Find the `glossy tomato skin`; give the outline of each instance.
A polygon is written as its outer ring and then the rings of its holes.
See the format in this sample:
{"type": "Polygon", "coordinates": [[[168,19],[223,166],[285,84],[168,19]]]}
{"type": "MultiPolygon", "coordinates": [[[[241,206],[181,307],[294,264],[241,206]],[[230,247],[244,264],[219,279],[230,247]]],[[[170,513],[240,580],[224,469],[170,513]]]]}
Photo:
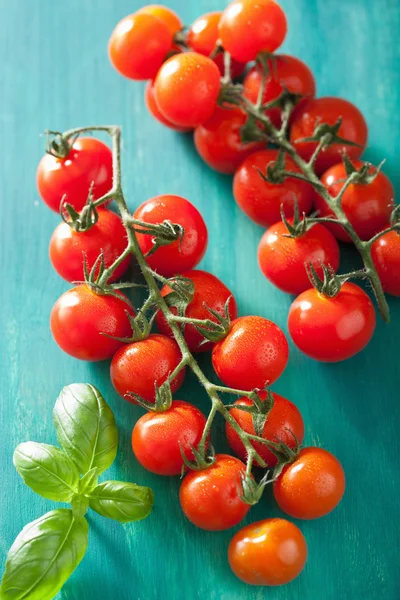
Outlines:
{"type": "Polygon", "coordinates": [[[324,97],[308,100],[296,112],[291,124],[290,135],[290,140],[301,157],[308,161],[317,147],[317,142],[302,142],[301,139],[311,137],[318,124],[327,123],[333,126],[341,116],[342,122],[338,132],[339,136],[359,145],[351,146],[339,143],[334,144],[321,151],[314,165],[315,172],[319,175],[335,164],[341,161],[345,151],[351,159],[358,159],[365,148],[368,137],[368,130],[366,122],[362,114],[356,106],[344,99],[331,97],[324,97]]]}
{"type": "Polygon", "coordinates": [[[45,154],[41,160],[37,170],[37,185],[40,195],[46,204],[55,212],[59,212],[62,199],[65,195],[65,201],[72,205],[77,211],[81,210],[86,203],[92,183],[94,184],[92,193],[95,200],[100,198],[112,189],[112,153],[108,146],[96,138],[80,137],[72,145],[71,150],[65,158],[58,158],[50,154],[45,154]]]}
{"type": "Polygon", "coordinates": [[[139,463],[146,469],[156,474],[168,476],[179,475],[184,465],[181,449],[189,460],[194,460],[192,446],[196,448],[200,441],[206,422],[205,416],[198,408],[184,401],[174,400],[168,410],[161,412],[149,412],[142,416],[135,424],[132,434],[132,449],[139,463]]]}
{"type": "Polygon", "coordinates": [[[260,51],[274,52],[282,43],[286,35],[287,25],[285,14],[278,4],[273,0],[235,0],[224,11],[219,23],[219,36],[223,46],[237,61],[246,62],[254,60],[260,51]]]}
{"type": "Polygon", "coordinates": [[[241,490],[241,480],[245,473],[246,467],[239,459],[223,454],[217,454],[215,462],[212,466],[204,470],[189,472],[183,480],[180,489],[180,504],[185,515],[193,524],[202,529],[217,531],[228,529],[238,524],[245,516],[251,507],[240,498],[241,490]]]}
{"type": "Polygon", "coordinates": [[[195,52],[188,52],[174,55],[165,62],[158,72],[154,85],[155,100],[160,111],[166,119],[178,126],[188,128],[193,128],[208,120],[214,112],[220,88],[220,71],[212,59],[195,52]]]}
{"type": "Polygon", "coordinates": [[[302,519],[315,519],[324,516],[333,510],[339,503],[343,496],[345,489],[345,474],[342,466],[336,457],[324,449],[313,447],[302,448],[295,461],[284,467],[283,471],[273,485],[274,496],[281,510],[295,518],[302,519]]]}
{"type": "Polygon", "coordinates": [[[383,288],[386,293],[396,296],[400,296],[400,234],[392,231],[378,238],[373,244],[371,248],[371,254],[383,288]]]}
{"type": "MultiPolygon", "coordinates": [[[[117,351],[113,357],[110,368],[111,380],[115,389],[122,397],[135,404],[134,399],[126,397],[127,392],[133,392],[149,402],[155,402],[155,385],[160,386],[166,381],[169,375],[178,365],[181,360],[181,353],[177,343],[173,340],[160,334],[151,334],[145,339],[125,345],[117,351]]],[[[171,382],[171,388],[172,394],[180,387],[184,380],[185,370],[183,368],[171,382]]]]}
{"type": "Polygon", "coordinates": [[[375,309],[368,295],[358,286],[350,282],[345,282],[338,295],[333,298],[326,297],[319,293],[313,288],[306,291],[299,295],[292,304],[289,312],[288,323],[288,329],[293,341],[300,350],[313,359],[325,362],[337,362],[350,358],[362,350],[368,343],[372,337],[375,328],[376,320],[375,309]]]}
{"type": "MultiPolygon", "coordinates": [[[[236,319],[238,315],[237,303],[232,293],[225,285],[222,281],[212,274],[201,270],[192,270],[181,274],[185,277],[190,279],[194,285],[194,292],[193,299],[187,307],[185,313],[186,318],[205,319],[209,319],[215,322],[218,320],[206,309],[205,303],[210,308],[222,316],[225,314],[225,305],[229,297],[229,315],[231,320],[236,319]]],[[[187,324],[184,329],[184,336],[190,352],[204,352],[210,350],[214,345],[211,341],[203,343],[204,338],[193,325],[187,324]]],[[[172,336],[172,332],[165,319],[161,311],[158,311],[156,318],[156,323],[159,330],[162,334],[172,336]]],[[[160,290],[163,297],[171,292],[171,288],[166,285],[160,290]]],[[[172,314],[177,314],[177,308],[171,307],[172,314]]]]}
{"type": "Polygon", "coordinates": [[[171,36],[175,35],[179,30],[183,28],[183,24],[179,16],[171,9],[162,5],[152,4],[143,7],[138,10],[135,14],[148,14],[158,18],[166,24],[170,30],[171,36]]]}
{"type": "MultiPolygon", "coordinates": [[[[185,230],[181,240],[177,240],[169,245],[158,248],[155,253],[146,259],[150,267],[165,277],[171,277],[193,268],[200,262],[206,250],[208,237],[207,229],[203,219],[197,208],[184,198],[174,195],[160,195],[145,201],[134,213],[134,218],[152,224],[161,223],[166,220],[182,225],[185,230]]],[[[144,254],[148,253],[153,246],[151,235],[137,234],[137,238],[141,249],[144,254]]]]}
{"type": "Polygon", "coordinates": [[[161,123],[169,128],[179,132],[185,132],[190,131],[190,129],[177,126],[164,117],[158,108],[154,96],[154,81],[148,81],[145,88],[145,101],[147,108],[152,116],[161,123]]]}
{"type": "Polygon", "coordinates": [[[285,336],[281,329],[273,322],[258,316],[244,316],[233,321],[228,335],[222,340],[216,343],[212,352],[212,364],[217,375],[227,386],[238,389],[251,390],[257,388],[262,389],[268,384],[272,384],[282,373],[286,366],[288,358],[288,344],[285,336]]]}
{"type": "MultiPolygon", "coordinates": [[[[285,398],[273,392],[274,403],[265,423],[262,436],[265,439],[275,442],[279,439],[291,448],[296,449],[297,443],[301,444],[304,436],[304,423],[300,412],[294,404],[285,398]]],[[[226,433],[229,445],[236,454],[245,462],[247,459],[247,454],[246,450],[237,434],[230,424],[226,421],[226,433]]],[[[255,432],[251,414],[237,408],[231,408],[230,413],[245,432],[255,435],[255,432]]],[[[253,446],[257,452],[264,460],[268,466],[275,466],[277,463],[277,458],[264,444],[254,441],[253,446]]],[[[242,397],[234,402],[234,405],[252,406],[252,401],[248,398],[242,397]]],[[[267,392],[261,391],[259,395],[264,402],[267,397],[267,392]]]]}
{"type": "MultiPolygon", "coordinates": [[[[287,218],[293,217],[294,198],[296,198],[300,213],[307,213],[311,210],[314,197],[314,190],[309,183],[293,178],[286,178],[283,184],[271,184],[262,179],[257,169],[265,173],[268,164],[276,161],[278,153],[276,149],[266,149],[255,153],[247,157],[239,167],[235,174],[233,182],[233,195],[240,208],[256,223],[263,226],[268,226],[277,222],[281,219],[280,210],[282,204],[287,218]]],[[[290,158],[286,156],[285,169],[299,173],[299,169],[290,158]]]]}
{"type": "Polygon", "coordinates": [[[290,582],[300,574],[306,563],[308,550],[304,536],[298,527],[284,519],[274,518],[252,523],[239,530],[231,540],[228,551],[228,561],[233,571],[238,578],[250,585],[278,586],[290,582]]]}
{"type": "MultiPolygon", "coordinates": [[[[342,199],[342,207],[346,215],[359,237],[363,240],[368,240],[389,224],[390,218],[394,205],[394,188],[388,177],[381,170],[370,184],[351,184],[344,193],[342,199]]],[[[336,197],[342,189],[347,176],[345,167],[342,162],[333,166],[322,175],[321,180],[331,196],[336,197]]],[[[319,212],[319,216],[331,216],[334,214],[320,195],[315,194],[315,207],[319,212]]],[[[328,223],[327,226],[339,240],[348,242],[352,240],[341,226],[328,223]]],[[[358,170],[364,165],[363,161],[356,160],[352,162],[358,170]]],[[[373,173],[377,170],[372,166],[369,173],[373,173]]]]}
{"type": "Polygon", "coordinates": [[[284,237],[290,234],[285,224],[281,221],[270,227],[264,234],[261,239],[258,250],[258,259],[261,270],[268,280],[283,291],[292,294],[298,294],[310,288],[310,283],[304,263],[312,263],[318,275],[322,278],[323,274],[321,264],[329,265],[337,272],[340,260],[340,252],[338,244],[332,233],[325,227],[318,223],[314,225],[302,235],[296,238],[284,237]]]}
{"type": "Polygon", "coordinates": [[[129,303],[110,295],[98,295],[85,284],[81,284],[65,292],[55,303],[52,310],[50,320],[51,331],[56,342],[63,351],[80,360],[93,361],[99,361],[111,358],[116,351],[124,344],[119,341],[106,336],[127,337],[133,333],[127,314],[134,316],[134,312],[129,303]]]}
{"type": "MultiPolygon", "coordinates": [[[[127,245],[127,236],[121,219],[114,213],[101,207],[98,211],[98,220],[88,231],[77,232],[65,222],[61,222],[54,231],[50,241],[49,252],[51,263],[59,275],[69,282],[77,282],[84,280],[83,263],[83,255],[85,255],[89,272],[102,251],[103,252],[105,268],[109,267],[122,253],[127,245]]],[[[130,257],[127,257],[116,269],[108,281],[112,282],[118,280],[126,271],[130,263],[130,257]]]]}

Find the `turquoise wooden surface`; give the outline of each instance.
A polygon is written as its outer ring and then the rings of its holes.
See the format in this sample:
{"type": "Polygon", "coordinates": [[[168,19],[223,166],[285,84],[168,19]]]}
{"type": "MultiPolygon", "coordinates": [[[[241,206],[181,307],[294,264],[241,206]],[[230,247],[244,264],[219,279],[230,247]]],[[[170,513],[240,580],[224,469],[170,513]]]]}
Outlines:
{"type": "MultiPolygon", "coordinates": [[[[269,285],[259,272],[254,254],[262,231],[237,210],[231,194],[231,179],[210,171],[195,154],[190,138],[164,129],[147,114],[143,101],[143,85],[124,80],[110,68],[106,50],[108,37],[117,20],[139,7],[140,0],[68,0],[0,0],[0,137],[2,144],[0,167],[1,278],[0,293],[1,346],[0,457],[0,539],[1,565],[9,546],[24,524],[55,506],[24,487],[12,465],[12,452],[18,442],[30,439],[55,443],[50,414],[60,387],[71,382],[91,382],[100,388],[115,412],[120,432],[119,454],[110,476],[153,486],[156,500],[153,515],[144,522],[122,526],[90,514],[90,542],[86,557],[58,597],[63,600],[107,600],[115,597],[124,600],[194,600],[201,597],[211,600],[352,600],[395,599],[400,597],[398,557],[399,433],[399,400],[398,340],[400,333],[400,301],[391,301],[392,325],[379,323],[372,343],[361,355],[341,365],[323,365],[312,362],[292,347],[288,369],[273,388],[297,403],[305,417],[307,444],[321,444],[341,458],[349,481],[342,505],[324,520],[300,524],[309,544],[309,559],[304,573],[290,585],[277,589],[251,588],[236,580],[227,566],[226,551],[232,532],[212,534],[195,529],[183,518],[178,503],[179,479],[163,479],[145,472],[134,460],[129,443],[131,429],[141,410],[124,403],[111,388],[107,364],[85,365],[63,354],[51,339],[47,318],[55,299],[68,287],[50,268],[47,253],[48,240],[59,219],[39,201],[35,186],[35,170],[44,145],[38,134],[48,127],[61,130],[78,125],[119,123],[123,128],[123,168],[126,191],[132,209],[147,198],[162,192],[183,194],[201,209],[210,230],[209,248],[202,266],[218,275],[234,290],[242,314],[259,314],[274,320],[285,329],[289,298],[269,285]]],[[[289,20],[289,33],[283,49],[304,59],[316,73],[319,95],[341,95],[355,102],[363,110],[370,127],[368,158],[375,162],[387,156],[386,171],[400,190],[399,152],[400,48],[397,39],[400,28],[400,9],[397,0],[281,0],[289,20]]],[[[202,13],[224,7],[224,0],[169,0],[187,24],[202,13]]],[[[258,506],[251,510],[246,522],[278,514],[268,492],[258,506]]],[[[178,395],[207,408],[207,400],[190,379],[178,395]]],[[[213,438],[218,449],[225,449],[221,422],[213,438]]],[[[346,250],[347,264],[355,258],[351,250],[346,250]]]]}

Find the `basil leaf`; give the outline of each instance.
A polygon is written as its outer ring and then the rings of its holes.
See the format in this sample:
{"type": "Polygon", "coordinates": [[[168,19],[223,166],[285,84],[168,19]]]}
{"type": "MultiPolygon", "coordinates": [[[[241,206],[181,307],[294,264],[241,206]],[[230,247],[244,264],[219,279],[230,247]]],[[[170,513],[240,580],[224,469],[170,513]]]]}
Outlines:
{"type": "Polygon", "coordinates": [[[55,596],[83,558],[87,548],[88,538],[88,525],[85,519],[76,520],[70,509],[57,509],[49,512],[38,519],[25,526],[15,540],[8,553],[5,571],[0,589],[0,599],[5,600],[51,600],[55,596]]]}
{"type": "Polygon", "coordinates": [[[89,471],[80,479],[78,487],[78,493],[83,495],[88,494],[98,485],[98,471],[96,467],[95,467],[89,471]]]}
{"type": "Polygon", "coordinates": [[[117,453],[118,433],[113,413],[98,390],[94,386],[87,384],[71,384],[62,390],[56,402],[53,413],[53,418],[59,443],[69,457],[83,474],[97,466],[99,474],[111,466],[117,453]]]}
{"type": "Polygon", "coordinates": [[[153,492],[150,488],[120,481],[105,481],[98,485],[89,496],[89,506],[101,515],[108,518],[116,520],[123,523],[139,520],[148,516],[152,509],[154,500],[153,492]]]}
{"type": "Polygon", "coordinates": [[[71,502],[71,506],[74,517],[78,519],[82,518],[86,513],[89,506],[89,497],[78,494],[72,498],[71,502]]]}
{"type": "Polygon", "coordinates": [[[79,482],[79,473],[76,467],[60,449],[51,445],[32,442],[26,442],[18,445],[14,452],[13,461],[16,469],[26,484],[34,491],[44,497],[52,500],[69,502],[77,491],[79,482]]]}

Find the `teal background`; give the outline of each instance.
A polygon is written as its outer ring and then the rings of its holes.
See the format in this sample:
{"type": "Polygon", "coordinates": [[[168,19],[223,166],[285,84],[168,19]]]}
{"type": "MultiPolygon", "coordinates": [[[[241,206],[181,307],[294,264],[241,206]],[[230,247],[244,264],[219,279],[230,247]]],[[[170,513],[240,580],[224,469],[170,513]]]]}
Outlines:
{"type": "MultiPolygon", "coordinates": [[[[177,193],[189,198],[202,212],[209,228],[210,242],[202,267],[221,277],[237,296],[241,314],[259,314],[272,319],[285,329],[290,298],[272,287],[261,275],[254,256],[262,231],[238,210],[231,195],[231,179],[209,170],[195,154],[190,138],[167,130],[151,118],[143,104],[143,85],[123,79],[111,68],[107,56],[107,40],[117,21],[140,6],[140,0],[0,0],[0,138],[2,142],[0,165],[0,265],[0,365],[1,387],[0,416],[0,532],[1,565],[9,546],[23,525],[55,506],[24,487],[12,464],[12,451],[19,442],[31,439],[55,443],[50,413],[61,387],[72,382],[90,382],[98,386],[114,410],[120,431],[119,455],[108,477],[130,480],[153,486],[156,500],[153,515],[144,522],[122,526],[91,513],[89,548],[86,557],[57,598],[64,600],[157,600],[194,600],[202,597],[211,600],[371,600],[400,598],[398,559],[399,429],[399,360],[400,302],[391,299],[392,325],[379,322],[372,342],[362,354],[340,365],[316,364],[292,347],[288,368],[273,389],[297,403],[305,419],[307,444],[322,445],[340,457],[348,477],[347,492],[338,510],[323,520],[300,524],[309,544],[309,559],[303,574],[291,584],[280,589],[252,588],[235,579],[226,561],[227,546],[233,532],[209,533],[195,529],[182,515],[178,503],[179,479],[163,479],[145,472],[134,460],[130,447],[131,428],[142,411],[122,401],[111,388],[107,364],[83,364],[63,354],[52,340],[48,323],[51,306],[68,285],[52,271],[47,254],[48,240],[59,219],[39,199],[35,185],[35,171],[45,143],[38,135],[47,128],[62,130],[81,125],[118,123],[123,127],[123,180],[131,209],[157,193],[177,193]]],[[[366,156],[375,163],[387,156],[386,171],[399,190],[400,120],[398,110],[400,103],[400,8],[396,0],[281,0],[289,21],[289,33],[283,49],[304,59],[316,74],[319,94],[343,96],[359,105],[370,125],[370,142],[366,156]]],[[[225,7],[224,0],[169,0],[187,24],[204,12],[225,7]]],[[[258,506],[252,509],[245,523],[279,514],[268,492],[258,506]]],[[[189,377],[179,396],[207,408],[207,400],[189,377]]],[[[217,449],[225,449],[221,422],[213,434],[217,449]]],[[[347,248],[343,267],[358,263],[354,253],[347,248]]]]}

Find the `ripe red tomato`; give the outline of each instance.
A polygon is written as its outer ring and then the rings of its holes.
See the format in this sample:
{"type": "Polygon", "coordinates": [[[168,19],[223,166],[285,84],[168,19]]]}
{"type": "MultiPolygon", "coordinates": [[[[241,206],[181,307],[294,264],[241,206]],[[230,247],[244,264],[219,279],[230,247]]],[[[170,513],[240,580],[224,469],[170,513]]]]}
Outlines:
{"type": "Polygon", "coordinates": [[[158,5],[152,4],[143,7],[138,10],[135,14],[148,14],[157,17],[163,21],[169,28],[170,32],[172,36],[176,33],[183,28],[183,24],[181,20],[177,14],[171,9],[162,5],[158,5]]]}
{"type": "Polygon", "coordinates": [[[39,164],[37,171],[37,185],[39,193],[44,201],[52,210],[59,212],[61,200],[65,194],[65,201],[69,203],[79,212],[86,203],[92,183],[94,184],[92,193],[95,200],[100,198],[112,189],[112,154],[110,148],[98,139],[86,137],[79,137],[72,145],[71,150],[65,158],[58,158],[48,153],[44,155],[39,164]]]}
{"type": "Polygon", "coordinates": [[[251,585],[277,586],[285,584],[296,578],[304,568],[307,558],[307,546],[304,536],[298,527],[284,519],[274,518],[252,523],[238,531],[231,540],[228,551],[228,557],[229,563],[235,575],[243,581],[251,585]]]}
{"type": "MultiPolygon", "coordinates": [[[[394,191],[393,186],[388,177],[381,171],[371,184],[351,184],[344,193],[342,199],[342,207],[346,215],[359,237],[363,240],[367,240],[389,224],[390,216],[394,206],[394,191]]],[[[339,163],[327,170],[321,178],[330,195],[336,197],[342,188],[347,177],[346,170],[343,163],[339,163]]],[[[334,214],[320,195],[315,193],[315,207],[319,212],[319,216],[330,216],[334,214]]],[[[327,226],[338,239],[344,241],[351,241],[348,235],[341,226],[327,223],[327,226]]],[[[357,160],[353,164],[359,170],[364,163],[357,160]]],[[[370,173],[376,172],[375,167],[371,167],[370,173]]]]}
{"type": "Polygon", "coordinates": [[[215,371],[220,379],[229,387],[251,391],[256,388],[262,389],[268,384],[272,384],[282,373],[286,366],[288,358],[288,345],[285,335],[275,323],[259,316],[244,316],[233,321],[228,335],[222,340],[216,343],[212,352],[212,363],[215,371]]]}
{"type": "Polygon", "coordinates": [[[206,469],[199,471],[191,471],[184,478],[180,488],[180,504],[185,515],[193,524],[200,528],[213,531],[224,530],[237,525],[245,516],[251,507],[241,499],[241,479],[245,475],[246,467],[239,459],[223,454],[217,454],[215,463],[206,469]]]}
{"type": "Polygon", "coordinates": [[[149,412],[142,416],[135,424],[132,434],[132,448],[137,459],[144,468],[159,475],[179,475],[184,464],[181,453],[181,449],[189,460],[193,460],[194,456],[191,447],[198,447],[206,422],[204,415],[198,408],[184,401],[173,401],[171,406],[168,410],[161,412],[149,412]]]}
{"type": "MultiPolygon", "coordinates": [[[[191,269],[197,265],[203,257],[206,250],[208,237],[206,225],[199,211],[188,201],[180,196],[172,195],[160,195],[148,200],[138,207],[133,215],[135,219],[154,224],[161,223],[166,220],[179,224],[184,228],[184,233],[181,239],[157,249],[155,253],[148,257],[147,261],[151,268],[167,278],[191,269]]],[[[152,240],[155,239],[151,235],[143,234],[136,234],[141,249],[144,254],[150,251],[153,246],[152,240]]]]}
{"type": "MultiPolygon", "coordinates": [[[[293,178],[288,178],[281,184],[271,184],[262,179],[257,169],[264,173],[268,164],[276,161],[278,153],[276,149],[267,149],[255,153],[247,157],[235,173],[233,184],[233,194],[238,205],[252,220],[261,225],[266,226],[273,224],[280,220],[280,209],[282,204],[287,218],[293,216],[294,198],[296,198],[300,213],[307,213],[311,210],[315,192],[309,183],[293,178]]],[[[291,158],[285,157],[285,168],[290,171],[300,172],[299,168],[295,165],[291,158]]]]}
{"type": "MultiPolygon", "coordinates": [[[[155,402],[155,385],[161,386],[181,361],[181,352],[176,342],[165,336],[158,334],[151,334],[145,339],[125,345],[116,352],[111,363],[110,374],[113,385],[117,392],[128,401],[135,403],[133,399],[125,397],[128,392],[136,393],[148,402],[155,402]]],[[[182,369],[171,383],[171,389],[173,393],[182,385],[186,369],[182,369]]]]}
{"type": "MultiPolygon", "coordinates": [[[[304,423],[300,412],[294,404],[285,398],[273,392],[274,403],[265,423],[262,436],[265,439],[274,442],[282,441],[291,448],[296,449],[296,439],[301,445],[304,435],[304,423]]],[[[237,434],[230,424],[226,421],[226,433],[229,445],[232,449],[243,461],[247,461],[247,454],[246,450],[237,434]]],[[[255,435],[255,432],[251,414],[238,408],[231,408],[230,413],[245,432],[255,435]]],[[[275,466],[277,463],[277,458],[264,444],[254,441],[253,446],[259,455],[266,462],[268,466],[275,466]]],[[[233,403],[237,405],[252,406],[252,401],[246,397],[241,397],[233,403]]],[[[259,395],[264,402],[267,397],[267,392],[261,391],[259,395]]],[[[258,464],[255,460],[254,465],[258,464]]]]}
{"type": "Polygon", "coordinates": [[[354,142],[359,146],[351,146],[339,143],[334,144],[321,151],[315,163],[315,171],[319,176],[330,167],[341,160],[342,155],[345,151],[351,159],[358,159],[365,148],[368,137],[367,125],[362,114],[356,106],[344,99],[331,97],[324,97],[306,101],[295,113],[290,130],[290,140],[298,153],[306,160],[310,159],[317,146],[317,142],[301,142],[300,139],[312,136],[317,125],[324,123],[334,125],[341,116],[342,122],[337,135],[347,140],[354,142]]]}
{"type": "Polygon", "coordinates": [[[131,336],[132,330],[127,314],[134,316],[134,312],[128,303],[123,300],[110,295],[100,295],[91,290],[85,283],[67,291],[57,300],[52,309],[50,320],[51,331],[56,342],[63,351],[80,360],[97,361],[108,359],[123,345],[120,341],[107,337],[107,335],[121,338],[131,336]]]}
{"type": "Polygon", "coordinates": [[[295,461],[285,466],[281,474],[273,485],[274,496],[281,510],[295,518],[302,519],[316,519],[329,513],[338,505],[343,496],[345,489],[345,476],[342,466],[336,457],[324,449],[313,447],[308,447],[301,450],[295,461]]]}
{"type": "Polygon", "coordinates": [[[138,12],[124,18],[118,23],[111,35],[108,48],[110,61],[116,70],[125,77],[135,80],[144,80],[154,78],[161,66],[168,52],[172,47],[172,38],[170,26],[163,20],[154,15],[143,12],[138,12]]]}
{"type": "MultiPolygon", "coordinates": [[[[69,282],[77,282],[83,280],[84,276],[83,269],[83,255],[86,256],[87,265],[89,272],[99,255],[103,251],[105,267],[109,267],[122,253],[127,245],[127,236],[121,220],[116,214],[101,207],[98,211],[98,220],[88,231],[77,232],[63,221],[55,229],[50,241],[49,252],[51,263],[59,275],[69,282]]],[[[119,279],[127,269],[130,263],[130,257],[127,257],[115,270],[108,282],[112,282],[119,279]]]]}
{"type": "Polygon", "coordinates": [[[376,320],[375,309],[368,295],[358,286],[350,282],[345,282],[337,296],[332,298],[326,297],[313,288],[306,291],[299,295],[291,305],[288,320],[288,329],[293,341],[302,352],[316,360],[327,362],[336,362],[344,360],[353,356],[362,350],[369,342],[374,332],[376,320]]]}
{"type": "Polygon", "coordinates": [[[203,160],[212,168],[222,173],[233,174],[245,158],[256,151],[265,147],[264,142],[258,142],[242,143],[241,138],[241,127],[245,124],[246,116],[242,111],[217,107],[212,117],[206,122],[196,128],[194,134],[194,141],[196,149],[203,160]]]}
{"type": "Polygon", "coordinates": [[[371,247],[371,255],[382,284],[383,289],[388,293],[395,296],[400,296],[400,234],[392,231],[378,238],[371,247]]]}
{"type": "Polygon", "coordinates": [[[164,125],[170,128],[180,132],[185,132],[190,131],[190,129],[177,126],[164,117],[158,108],[154,96],[154,81],[148,81],[145,88],[145,102],[148,109],[151,115],[157,120],[164,125]]]}
{"type": "MultiPolygon", "coordinates": [[[[212,274],[201,270],[192,270],[187,272],[183,273],[184,277],[191,279],[194,285],[194,292],[193,299],[187,307],[185,313],[186,318],[205,319],[209,319],[215,322],[218,320],[207,310],[205,303],[210,308],[222,316],[224,315],[224,309],[226,301],[230,298],[229,307],[229,315],[232,320],[237,318],[238,313],[236,301],[232,293],[225,285],[225,284],[212,274]]],[[[204,352],[211,349],[214,344],[206,341],[203,345],[204,338],[193,325],[187,324],[184,329],[184,336],[190,352],[204,352]]],[[[159,331],[163,334],[172,336],[172,332],[165,319],[161,311],[158,311],[156,318],[156,323],[159,331]]],[[[166,296],[172,289],[168,286],[164,286],[161,290],[162,296],[166,296]]],[[[177,308],[171,307],[172,314],[177,314],[177,308]]]]}
{"type": "Polygon", "coordinates": [[[214,112],[220,88],[220,72],[215,63],[209,58],[195,52],[187,52],[172,56],[163,65],[158,72],[154,85],[154,92],[157,105],[164,117],[178,126],[193,128],[208,120],[214,112]]]}
{"type": "Polygon", "coordinates": [[[290,294],[298,294],[310,288],[310,281],[306,273],[305,263],[312,263],[318,275],[322,278],[323,274],[321,263],[331,266],[335,272],[338,270],[340,259],[339,247],[334,236],[322,225],[318,223],[314,225],[300,237],[294,238],[286,237],[289,233],[286,225],[282,222],[278,222],[267,230],[262,237],[258,249],[258,259],[261,270],[268,280],[280,289],[290,294]]]}

